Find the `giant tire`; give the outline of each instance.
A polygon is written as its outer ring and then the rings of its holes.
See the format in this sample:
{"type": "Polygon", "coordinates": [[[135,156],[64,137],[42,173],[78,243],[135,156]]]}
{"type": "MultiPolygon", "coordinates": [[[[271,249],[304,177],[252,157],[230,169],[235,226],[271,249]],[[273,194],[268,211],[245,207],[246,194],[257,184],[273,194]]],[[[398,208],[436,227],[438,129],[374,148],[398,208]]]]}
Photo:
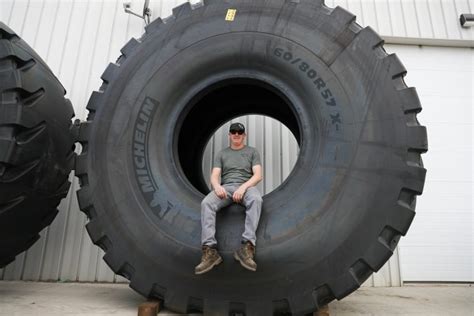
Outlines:
{"type": "Polygon", "coordinates": [[[144,296],[161,298],[169,309],[181,312],[198,310],[217,315],[242,312],[248,315],[269,315],[279,313],[306,314],[336,298],[341,299],[356,289],[389,259],[401,235],[405,235],[414,216],[415,198],[423,189],[425,174],[420,155],[427,150],[426,129],[418,124],[416,115],[421,109],[415,88],[407,88],[403,80],[406,71],[395,55],[386,55],[380,37],[369,28],[360,28],[353,15],[338,7],[332,10],[319,1],[237,1],[211,0],[193,8],[187,3],[174,9],[171,17],[154,21],[140,40],[132,39],[125,45],[117,62],[109,65],[102,76],[103,86],[91,96],[88,105],[89,119],[81,125],[80,140],[84,148],[77,160],[76,169],[81,185],[78,195],[80,206],[90,219],[87,229],[93,241],[105,251],[104,261],[116,272],[131,280],[130,286],[144,296]],[[217,237],[225,262],[207,274],[195,277],[193,268],[200,260],[200,202],[207,191],[201,170],[202,154],[207,141],[221,124],[234,117],[249,113],[264,114],[278,119],[292,131],[300,145],[299,157],[292,173],[282,185],[264,197],[264,207],[258,231],[257,252],[258,271],[250,274],[233,261],[232,252],[238,245],[243,223],[243,210],[235,206],[218,214],[217,237]],[[229,9],[237,10],[233,21],[225,21],[229,9]]]}
{"type": "Polygon", "coordinates": [[[29,248],[39,237],[39,232],[51,223],[57,213],[57,206],[62,198],[66,196],[70,184],[68,176],[73,166],[74,154],[74,140],[70,133],[73,110],[71,103],[64,98],[65,90],[51,71],[38,55],[6,25],[0,22],[0,268],[13,261],[17,254],[29,248]]]}

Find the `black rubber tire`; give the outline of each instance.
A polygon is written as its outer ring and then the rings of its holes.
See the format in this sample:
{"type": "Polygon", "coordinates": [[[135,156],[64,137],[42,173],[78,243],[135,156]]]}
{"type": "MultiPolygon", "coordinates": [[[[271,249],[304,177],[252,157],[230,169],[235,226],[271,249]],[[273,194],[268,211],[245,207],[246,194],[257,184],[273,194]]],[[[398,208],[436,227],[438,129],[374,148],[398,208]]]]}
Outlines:
{"type": "Polygon", "coordinates": [[[389,259],[401,235],[405,235],[414,216],[415,198],[423,189],[425,174],[420,155],[427,150],[426,129],[417,122],[416,115],[421,109],[415,88],[407,88],[403,80],[406,71],[395,55],[386,55],[380,37],[370,28],[360,28],[353,15],[341,8],[330,9],[319,1],[223,1],[211,0],[192,8],[189,2],[174,9],[171,17],[154,21],[140,40],[132,39],[122,50],[122,56],[105,70],[100,90],[93,93],[88,103],[89,119],[81,125],[80,140],[84,147],[75,167],[81,186],[78,195],[80,207],[90,218],[87,229],[93,241],[106,252],[104,259],[113,271],[131,280],[130,286],[144,296],[161,298],[169,309],[179,312],[202,311],[207,315],[242,313],[246,315],[307,314],[334,299],[341,299],[356,289],[389,259]],[[217,237],[224,262],[210,272],[199,276],[194,275],[194,266],[200,261],[200,202],[206,192],[201,169],[202,152],[208,140],[221,124],[234,117],[252,113],[269,115],[286,124],[300,143],[299,159],[288,179],[278,188],[264,197],[263,211],[257,235],[257,273],[246,272],[232,257],[232,251],[238,247],[243,225],[243,210],[236,206],[218,213],[217,237]],[[229,9],[236,9],[234,21],[225,21],[229,9]]]}
{"type": "Polygon", "coordinates": [[[0,232],[0,268],[14,260],[15,256],[29,248],[39,237],[39,232],[51,223],[58,212],[56,208],[62,198],[66,196],[70,185],[68,177],[74,163],[74,142],[71,132],[71,119],[74,115],[72,106],[68,99],[64,98],[65,90],[41,58],[16,34],[8,27],[0,21],[0,232]]]}

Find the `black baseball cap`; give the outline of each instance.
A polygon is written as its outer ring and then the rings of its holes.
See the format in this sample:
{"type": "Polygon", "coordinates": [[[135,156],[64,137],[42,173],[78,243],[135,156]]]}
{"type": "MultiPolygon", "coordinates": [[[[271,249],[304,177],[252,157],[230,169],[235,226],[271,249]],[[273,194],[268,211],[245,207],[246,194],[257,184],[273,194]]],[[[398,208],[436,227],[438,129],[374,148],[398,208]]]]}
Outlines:
{"type": "Polygon", "coordinates": [[[245,133],[245,126],[243,124],[239,123],[234,123],[230,125],[229,132],[241,132],[245,133]]]}

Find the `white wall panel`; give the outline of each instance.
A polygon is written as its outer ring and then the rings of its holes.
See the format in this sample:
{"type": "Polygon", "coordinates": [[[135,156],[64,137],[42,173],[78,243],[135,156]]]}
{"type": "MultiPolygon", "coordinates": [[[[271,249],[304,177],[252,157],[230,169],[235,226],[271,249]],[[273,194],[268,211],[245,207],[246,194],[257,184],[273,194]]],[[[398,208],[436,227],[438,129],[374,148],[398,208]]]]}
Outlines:
{"type": "MultiPolygon", "coordinates": [[[[83,0],[79,1],[37,0],[0,0],[0,19],[22,36],[45,60],[63,84],[75,108],[76,118],[85,119],[87,112],[85,107],[91,92],[101,85],[100,76],[109,62],[114,62],[120,54],[120,49],[132,36],[139,38],[143,31],[144,21],[123,12],[123,0],[83,0]]],[[[429,169],[438,168],[429,180],[423,199],[438,199],[436,212],[442,212],[450,206],[459,217],[472,210],[472,186],[466,185],[469,175],[456,168],[456,164],[448,164],[438,167],[434,161],[456,159],[458,165],[466,163],[472,151],[472,138],[464,137],[472,127],[469,114],[472,110],[472,96],[456,84],[470,79],[468,72],[463,71],[462,59],[448,58],[434,68],[430,63],[414,62],[408,66],[411,81],[422,95],[424,104],[428,104],[433,110],[422,113],[430,124],[430,150],[435,160],[425,160],[429,169]],[[425,82],[425,76],[441,79],[447,77],[452,78],[441,86],[425,82]],[[455,96],[443,93],[443,89],[456,91],[455,96]],[[455,175],[463,181],[450,181],[449,175],[455,175]],[[440,192],[448,182],[452,190],[440,192]],[[470,147],[460,145],[470,141],[470,147]],[[456,111],[448,110],[455,104],[456,111]]],[[[41,233],[41,239],[28,251],[19,255],[15,261],[0,272],[0,279],[17,280],[35,280],[126,281],[121,277],[114,275],[101,259],[103,252],[92,244],[84,227],[87,222],[85,215],[79,211],[75,192],[78,188],[77,179],[72,178],[71,190],[59,207],[60,212],[52,225],[41,233]]],[[[325,2],[330,6],[339,5],[356,14],[358,23],[364,26],[369,25],[385,36],[414,37],[472,41],[472,29],[461,29],[458,20],[459,14],[472,12],[473,0],[427,0],[420,2],[413,0],[332,0],[325,2]]],[[[250,116],[241,118],[250,131],[248,142],[261,150],[265,166],[265,182],[258,185],[261,192],[268,192],[287,176],[296,161],[298,148],[296,142],[288,130],[269,118],[250,116]]],[[[398,262],[398,250],[381,271],[368,280],[365,285],[400,285],[400,276],[398,262]]],[[[206,157],[203,170],[210,168],[212,155],[227,145],[227,124],[216,135],[206,150],[206,157]]],[[[168,16],[174,7],[184,1],[151,0],[152,18],[168,16]]],[[[397,46],[394,51],[402,50],[409,60],[417,60],[419,53],[397,46]]],[[[136,12],[141,12],[144,1],[134,0],[131,8],[136,12]]],[[[413,227],[409,233],[417,237],[413,227]]]]}
{"type": "Polygon", "coordinates": [[[429,152],[423,157],[424,164],[428,171],[423,195],[417,200],[417,213],[407,236],[401,240],[399,247],[403,281],[474,281],[472,268],[474,264],[473,205],[472,200],[473,190],[473,101],[474,62],[472,49],[405,46],[388,46],[387,50],[396,52],[409,71],[405,80],[411,86],[416,86],[424,109],[418,116],[419,120],[428,127],[429,152]]]}

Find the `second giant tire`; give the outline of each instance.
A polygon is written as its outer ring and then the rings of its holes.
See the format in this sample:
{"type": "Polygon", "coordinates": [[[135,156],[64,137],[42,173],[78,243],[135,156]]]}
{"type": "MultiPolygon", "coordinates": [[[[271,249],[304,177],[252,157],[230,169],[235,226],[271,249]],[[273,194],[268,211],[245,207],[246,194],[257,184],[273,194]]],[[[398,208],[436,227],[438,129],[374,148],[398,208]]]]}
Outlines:
{"type": "Polygon", "coordinates": [[[414,215],[415,197],[423,191],[425,174],[420,155],[427,150],[426,129],[418,124],[416,115],[421,109],[415,89],[406,87],[403,78],[406,72],[396,55],[387,55],[380,37],[371,28],[360,28],[353,15],[341,8],[330,9],[320,1],[236,1],[206,1],[203,5],[192,7],[187,3],[175,9],[171,17],[154,21],[140,40],[132,39],[122,50],[122,56],[106,68],[101,89],[93,93],[88,104],[89,119],[81,125],[80,140],[85,148],[77,160],[76,169],[81,185],[78,197],[81,209],[90,217],[87,229],[93,241],[107,252],[103,258],[115,272],[131,280],[130,286],[143,295],[162,299],[166,307],[177,312],[202,311],[208,316],[242,312],[246,315],[301,314],[309,313],[336,298],[341,299],[356,289],[388,260],[402,235],[406,234],[414,215]],[[229,119],[249,113],[262,114],[278,119],[292,131],[300,146],[298,160],[288,179],[274,191],[264,196],[263,211],[257,234],[257,272],[251,274],[233,261],[232,253],[239,245],[244,215],[240,207],[232,207],[219,213],[217,221],[217,239],[225,262],[207,274],[196,276],[193,268],[200,260],[200,202],[208,191],[201,170],[203,150],[215,130],[229,119]]]}
{"type": "Polygon", "coordinates": [[[6,25],[0,22],[0,268],[13,261],[16,255],[29,248],[39,237],[39,232],[51,223],[58,212],[57,207],[62,198],[66,196],[70,185],[68,177],[73,166],[74,154],[74,144],[71,132],[71,119],[74,115],[73,108],[68,99],[64,98],[65,90],[46,64],[25,41],[6,25]]]}

